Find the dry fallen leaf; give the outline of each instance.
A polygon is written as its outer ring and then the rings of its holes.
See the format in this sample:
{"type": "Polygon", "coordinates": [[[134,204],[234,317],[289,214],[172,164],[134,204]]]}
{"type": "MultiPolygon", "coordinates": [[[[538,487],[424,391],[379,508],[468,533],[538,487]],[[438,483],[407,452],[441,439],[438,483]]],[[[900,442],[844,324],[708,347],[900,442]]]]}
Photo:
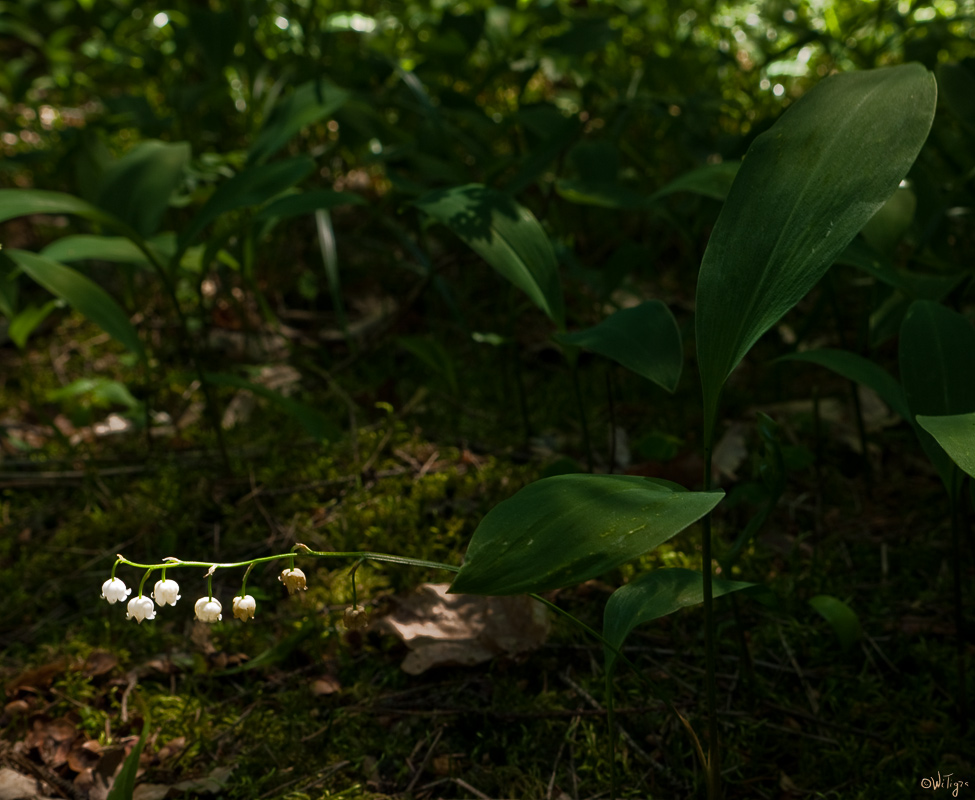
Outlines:
{"type": "Polygon", "coordinates": [[[499,655],[520,653],[540,647],[549,632],[549,622],[544,605],[526,596],[494,597],[448,594],[449,584],[423,584],[400,604],[396,611],[375,623],[402,640],[411,650],[402,664],[403,671],[417,675],[436,666],[479,664],[499,655]]]}
{"type": "Polygon", "coordinates": [[[141,784],[135,787],[131,800],[163,800],[168,797],[182,797],[185,793],[208,794],[220,792],[226,785],[234,769],[233,767],[221,767],[213,770],[206,776],[202,778],[182,781],[172,785],[154,784],[141,784]]]}
{"type": "Polygon", "coordinates": [[[8,768],[0,768],[0,800],[54,800],[39,792],[36,780],[8,768]]]}
{"type": "Polygon", "coordinates": [[[108,673],[117,666],[117,658],[112,654],[107,651],[101,650],[95,650],[87,658],[82,668],[82,676],[89,678],[96,677],[108,673]]]}

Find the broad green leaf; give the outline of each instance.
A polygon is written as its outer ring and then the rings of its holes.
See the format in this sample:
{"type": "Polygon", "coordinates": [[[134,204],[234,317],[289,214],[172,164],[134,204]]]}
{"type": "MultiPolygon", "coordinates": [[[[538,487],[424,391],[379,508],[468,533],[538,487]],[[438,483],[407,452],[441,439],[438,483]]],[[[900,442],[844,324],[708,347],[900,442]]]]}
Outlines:
{"type": "Polygon", "coordinates": [[[797,361],[815,364],[826,368],[849,380],[854,381],[871,389],[896,413],[908,421],[912,417],[902,387],[886,370],[870,360],[851,352],[834,349],[825,348],[816,350],[793,353],[779,358],[775,362],[790,361],[797,361]]]}
{"type": "Polygon", "coordinates": [[[683,174],[647,198],[647,202],[651,203],[676,192],[688,192],[724,201],[729,192],[741,165],[740,161],[729,161],[713,165],[708,165],[695,169],[683,174]]]}
{"type": "Polygon", "coordinates": [[[314,162],[308,157],[301,156],[270,164],[248,167],[238,174],[219,185],[193,219],[190,225],[180,233],[180,248],[186,248],[205,228],[222,214],[242,208],[261,205],[305,178],[314,170],[314,162]]]}
{"type": "Polygon", "coordinates": [[[930,434],[947,453],[954,463],[970,476],[975,478],[975,413],[945,416],[931,416],[919,415],[916,420],[922,428],[930,434]]]}
{"type": "Polygon", "coordinates": [[[132,227],[144,238],[158,231],[171,196],[181,181],[184,169],[190,158],[190,146],[187,142],[172,143],[150,140],[137,144],[119,160],[107,168],[102,178],[98,196],[98,205],[132,227]]]}
{"type": "Polygon", "coordinates": [[[306,214],[311,214],[320,209],[329,209],[337,206],[350,204],[359,205],[365,205],[366,201],[362,196],[354,193],[328,190],[319,190],[288,195],[277,199],[265,206],[255,217],[255,221],[261,221],[269,219],[283,219],[306,214]]]}
{"type": "Polygon", "coordinates": [[[247,390],[275,404],[296,420],[315,439],[320,441],[335,438],[337,433],[335,427],[326,416],[313,407],[287,397],[267,387],[227,373],[204,373],[205,379],[212,385],[233,387],[247,390]]]}
{"type": "MultiPolygon", "coordinates": [[[[704,595],[703,577],[700,571],[676,568],[654,570],[644,573],[615,591],[608,600],[604,612],[603,636],[615,650],[605,646],[604,651],[607,672],[611,672],[615,666],[617,655],[628,635],[638,626],[673,613],[679,609],[703,603],[704,595]]],[[[757,585],[752,583],[712,578],[712,596],[715,597],[757,585]]]]}
{"type": "Polygon", "coordinates": [[[127,315],[106,292],[84,275],[60,263],[28,251],[12,249],[4,251],[28,276],[91,320],[130,350],[143,357],[144,351],[138,336],[127,315]]]}
{"type": "Polygon", "coordinates": [[[301,84],[288,96],[277,103],[254,143],[248,157],[248,164],[261,163],[283,147],[303,128],[335,113],[349,98],[349,93],[325,79],[318,79],[301,84]]]}
{"type": "MultiPolygon", "coordinates": [[[[901,378],[913,422],[917,415],[934,416],[950,416],[975,412],[975,329],[965,317],[935,302],[919,299],[910,306],[901,326],[899,352],[901,378]]],[[[936,440],[923,428],[914,426],[923,447],[947,487],[951,492],[953,464],[936,440]]]]}
{"type": "Polygon", "coordinates": [[[502,275],[527,294],[533,302],[549,316],[560,329],[564,329],[564,309],[562,292],[555,255],[550,241],[535,217],[506,194],[479,184],[468,185],[429,193],[414,202],[420,209],[449,228],[502,275]]]}
{"type": "Polygon", "coordinates": [[[63,237],[51,243],[42,250],[40,255],[57,261],[66,262],[85,260],[93,260],[142,265],[146,265],[150,263],[145,253],[129,239],[124,237],[112,237],[83,234],[63,237]]]}
{"type": "Polygon", "coordinates": [[[63,301],[56,299],[48,302],[39,308],[32,304],[15,315],[10,321],[7,333],[10,338],[18,348],[23,349],[30,335],[54,309],[62,305],[63,301]]]}
{"type": "Polygon", "coordinates": [[[19,217],[37,214],[45,214],[49,215],[68,214],[80,216],[84,218],[118,227],[122,225],[121,220],[86,201],[65,193],[31,189],[1,189],[0,194],[0,222],[19,217]]]}
{"type": "Polygon", "coordinates": [[[916,63],[896,67],[828,77],[789,108],[770,129],[755,139],[747,153],[711,235],[701,268],[697,290],[696,339],[704,397],[706,440],[712,436],[719,395],[727,377],[761,335],[806,294],[855,235],[887,200],[913,163],[929,131],[935,109],[936,89],[933,75],[916,63]]]}
{"type": "Polygon", "coordinates": [[[683,366],[683,347],[680,332],[675,319],[666,304],[658,300],[650,300],[638,306],[617,311],[592,328],[574,333],[562,333],[555,336],[556,341],[590,350],[613,360],[630,370],[656,383],[671,393],[676,389],[683,366]]]}
{"type": "Polygon", "coordinates": [[[809,604],[830,624],[837,636],[843,649],[848,650],[858,641],[861,635],[861,627],[858,617],[848,604],[830,595],[819,595],[809,599],[809,604]]]}
{"type": "Polygon", "coordinates": [[[559,475],[534,482],[488,512],[475,531],[461,569],[451,587],[451,592],[496,595],[542,592],[579,583],[602,574],[657,547],[713,509],[723,496],[723,492],[681,492],[641,477],[608,475],[559,475]]]}

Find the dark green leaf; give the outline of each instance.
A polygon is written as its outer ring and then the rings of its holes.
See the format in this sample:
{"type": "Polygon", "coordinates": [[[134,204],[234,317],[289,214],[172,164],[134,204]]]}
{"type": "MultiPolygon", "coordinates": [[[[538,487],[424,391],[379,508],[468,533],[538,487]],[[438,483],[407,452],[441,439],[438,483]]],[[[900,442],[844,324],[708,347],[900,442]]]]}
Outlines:
{"type": "MultiPolygon", "coordinates": [[[[703,603],[704,594],[703,577],[700,571],[677,568],[654,570],[644,573],[615,591],[608,600],[604,612],[603,636],[616,651],[620,650],[629,634],[638,626],[672,613],[680,609],[703,603]]],[[[715,597],[757,585],[751,583],[712,578],[712,596],[715,597]]],[[[615,651],[606,646],[604,653],[608,673],[614,669],[617,656],[615,651]]]]}
{"type": "Polygon", "coordinates": [[[712,165],[708,165],[695,169],[683,174],[646,199],[650,203],[677,192],[688,192],[724,201],[729,192],[741,165],[740,161],[730,161],[712,165]]]}
{"type": "Polygon", "coordinates": [[[37,214],[53,215],[64,214],[72,214],[98,222],[109,224],[118,227],[122,222],[112,215],[83,200],[65,193],[30,189],[1,189],[0,194],[0,222],[19,217],[37,214]]]}
{"type": "Polygon", "coordinates": [[[149,140],[136,145],[124,156],[106,169],[102,179],[98,197],[98,205],[132,227],[143,237],[151,235],[158,230],[172,194],[177,187],[190,157],[190,144],[183,142],[170,144],[161,141],[149,140]]]}
{"type": "Polygon", "coordinates": [[[916,63],[890,68],[828,77],[791,106],[771,129],[757,137],[749,149],[714,228],[701,267],[697,291],[696,338],[704,394],[706,439],[711,436],[723,382],[761,335],[805,295],[854,236],[892,194],[916,158],[931,125],[937,92],[932,74],[916,63]]]}
{"type": "Polygon", "coordinates": [[[125,760],[108,793],[106,800],[132,800],[135,787],[137,774],[140,767],[140,758],[150,730],[149,718],[147,714],[144,719],[142,732],[137,742],[125,760]]]}
{"type": "Polygon", "coordinates": [[[191,224],[179,234],[181,248],[187,247],[207,226],[221,215],[242,208],[261,205],[305,178],[314,170],[314,162],[308,157],[300,156],[288,160],[248,168],[221,184],[217,188],[193,219],[191,224]]]}
{"type": "Polygon", "coordinates": [[[930,434],[947,453],[954,462],[971,477],[975,478],[975,413],[946,416],[931,416],[919,415],[916,420],[922,428],[930,434]]]}
{"type": "Polygon", "coordinates": [[[255,217],[255,221],[261,221],[269,219],[283,219],[306,214],[311,214],[320,209],[329,209],[337,206],[350,204],[359,205],[365,205],[367,201],[360,195],[348,192],[338,192],[330,190],[319,190],[307,192],[297,193],[278,198],[263,208],[255,217]]]}
{"type": "Polygon", "coordinates": [[[681,492],[640,477],[608,475],[563,475],[538,480],[493,508],[483,519],[473,535],[462,567],[451,588],[451,592],[496,595],[542,592],[575,584],[596,577],[657,547],[713,509],[723,496],[723,492],[681,492]]]}
{"type": "Polygon", "coordinates": [[[53,294],[66,302],[98,325],[126,347],[142,357],[144,352],[136,331],[126,314],[104,290],[80,273],[60,263],[31,252],[13,249],[3,251],[30,277],[53,294]]]}
{"type": "Polygon", "coordinates": [[[535,217],[506,194],[478,184],[469,185],[430,193],[414,202],[421,210],[448,227],[501,274],[519,288],[563,330],[564,326],[564,309],[562,292],[555,255],[549,239],[535,217]]]}
{"type": "Polygon", "coordinates": [[[905,419],[910,420],[911,414],[902,387],[887,371],[872,361],[856,354],[846,351],[825,348],[823,349],[799,352],[780,357],[777,361],[798,361],[812,363],[826,368],[848,379],[870,388],[896,413],[905,419]]]}
{"type": "Polygon", "coordinates": [[[561,179],[556,182],[555,188],[558,194],[570,202],[585,205],[592,205],[606,208],[621,209],[645,208],[647,204],[647,198],[639,191],[614,181],[592,181],[561,179]]]}
{"type": "Polygon", "coordinates": [[[675,319],[666,304],[658,300],[652,300],[635,307],[617,311],[592,328],[580,332],[556,334],[555,339],[560,342],[587,349],[616,361],[628,369],[656,383],[669,392],[675,392],[681,373],[683,362],[683,347],[680,332],[675,319]]]}
{"type": "Polygon", "coordinates": [[[145,253],[129,239],[122,237],[111,237],[92,235],[74,235],[61,238],[46,246],[39,255],[58,261],[65,262],[84,260],[94,260],[141,265],[148,265],[149,261],[145,253]]]}
{"type": "Polygon", "coordinates": [[[290,141],[301,129],[335,113],[348,99],[349,93],[325,79],[318,79],[301,84],[288,96],[277,103],[251,149],[248,158],[250,164],[263,162],[290,141]]]}
{"type": "MultiPolygon", "coordinates": [[[[975,412],[975,330],[965,317],[935,302],[919,299],[910,306],[901,327],[899,353],[901,378],[911,415],[909,419],[913,421],[917,415],[934,416],[950,416],[975,412]]],[[[914,426],[923,447],[947,487],[951,489],[953,464],[936,440],[923,428],[914,426]]]]}

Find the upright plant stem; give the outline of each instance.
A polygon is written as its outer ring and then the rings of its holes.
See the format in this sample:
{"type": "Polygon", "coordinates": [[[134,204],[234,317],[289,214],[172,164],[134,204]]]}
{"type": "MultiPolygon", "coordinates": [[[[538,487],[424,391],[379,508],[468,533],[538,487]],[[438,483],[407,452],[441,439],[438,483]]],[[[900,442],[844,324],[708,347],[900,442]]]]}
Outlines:
{"type": "Polygon", "coordinates": [[[958,469],[953,469],[956,484],[951,493],[951,528],[954,594],[954,616],[956,631],[958,693],[957,697],[959,721],[962,733],[967,732],[968,718],[966,660],[967,637],[964,625],[961,568],[961,552],[960,539],[961,487],[962,481],[957,480],[958,469]]]}
{"type": "Polygon", "coordinates": [[[574,359],[571,368],[572,378],[582,432],[584,445],[587,457],[587,464],[588,472],[592,474],[594,467],[593,454],[585,409],[582,399],[578,373],[578,366],[577,359],[574,359]]]}
{"type": "MultiPolygon", "coordinates": [[[[717,724],[715,630],[713,610],[711,552],[711,512],[702,519],[702,571],[705,626],[706,688],[708,719],[708,739],[709,745],[707,787],[709,800],[720,800],[721,795],[720,776],[720,753],[717,724]]],[[[711,491],[712,455],[712,435],[707,435],[705,444],[704,491],[711,491]]]]}

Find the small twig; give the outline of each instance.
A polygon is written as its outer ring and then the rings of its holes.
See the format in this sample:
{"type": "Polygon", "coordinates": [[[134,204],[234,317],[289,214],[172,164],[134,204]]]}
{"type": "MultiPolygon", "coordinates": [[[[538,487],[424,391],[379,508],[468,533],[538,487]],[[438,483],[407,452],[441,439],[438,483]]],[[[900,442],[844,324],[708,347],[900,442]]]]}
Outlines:
{"type": "Polygon", "coordinates": [[[780,640],[793,667],[806,693],[811,708],[814,714],[818,715],[819,710],[815,694],[812,688],[806,680],[790,647],[784,635],[781,625],[777,626],[777,628],[780,640]]]}
{"type": "MultiPolygon", "coordinates": [[[[601,712],[605,713],[603,707],[583,688],[569,677],[568,671],[560,672],[560,678],[595,709],[601,712]]],[[[635,753],[645,760],[650,763],[655,763],[653,759],[640,747],[629,733],[620,726],[617,726],[621,737],[635,753]]]]}
{"type": "Polygon", "coordinates": [[[435,733],[432,742],[419,766],[413,776],[405,791],[408,795],[412,791],[431,759],[434,751],[444,731],[444,727],[442,725],[435,733]]]}
{"type": "Polygon", "coordinates": [[[458,778],[454,778],[453,780],[456,785],[470,792],[482,800],[493,800],[489,796],[479,791],[462,779],[458,778]]]}

